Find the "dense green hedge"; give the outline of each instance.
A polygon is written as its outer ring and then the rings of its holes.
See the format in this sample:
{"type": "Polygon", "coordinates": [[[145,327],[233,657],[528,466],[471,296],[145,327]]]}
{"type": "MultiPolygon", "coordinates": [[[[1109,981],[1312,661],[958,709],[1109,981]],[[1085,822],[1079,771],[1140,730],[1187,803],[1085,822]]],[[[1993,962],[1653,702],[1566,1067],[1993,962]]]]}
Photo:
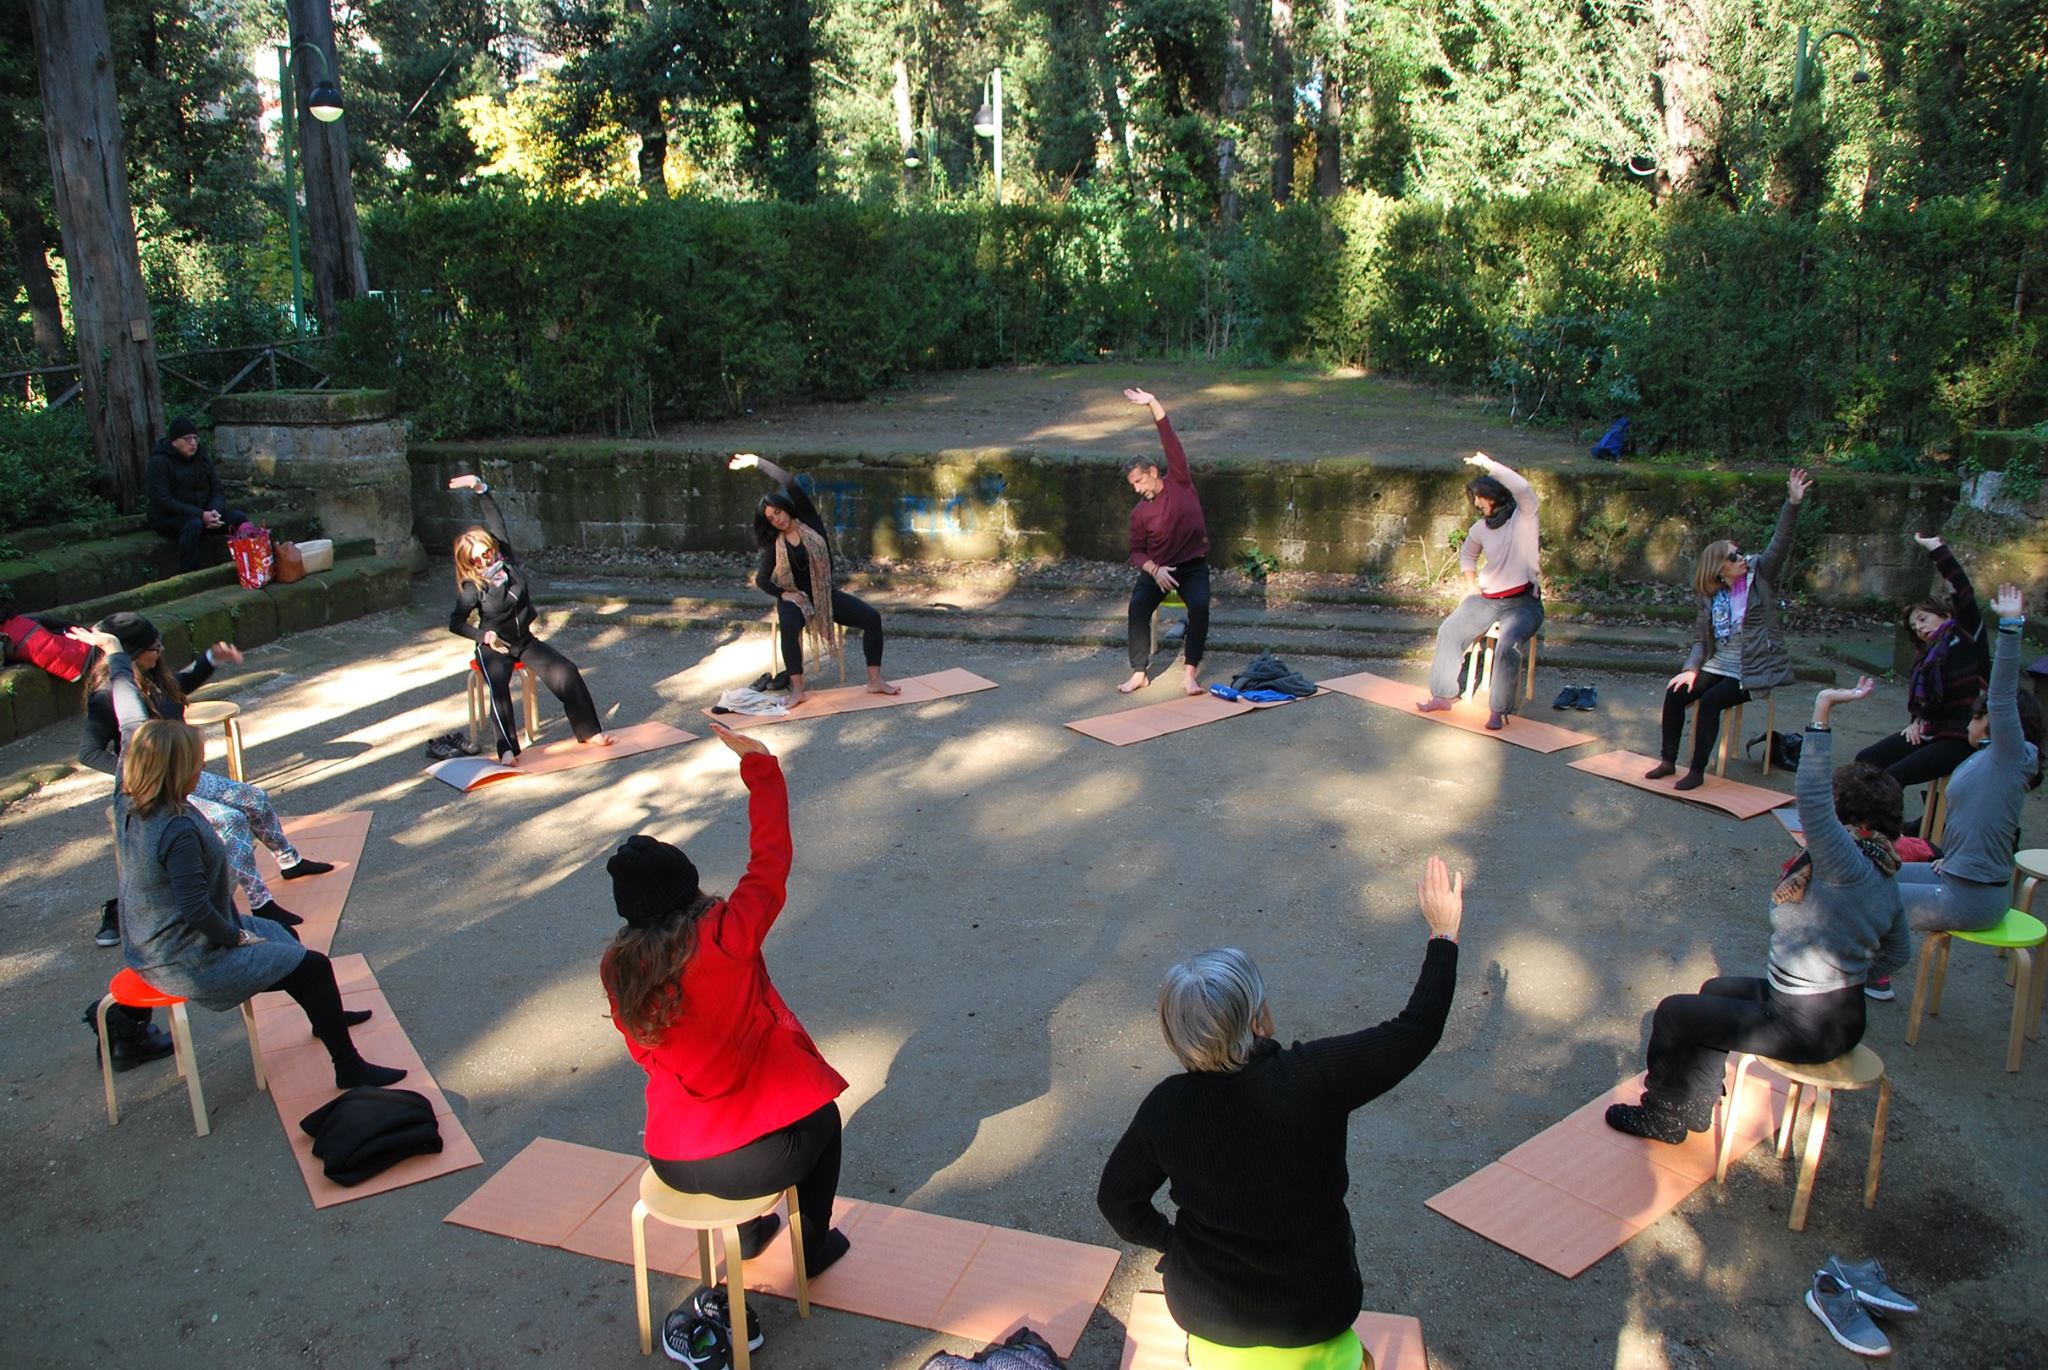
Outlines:
{"type": "Polygon", "coordinates": [[[1947,447],[1969,425],[2029,423],[2048,411],[2041,310],[2025,287],[2025,265],[2048,262],[2048,206],[1933,200],[1914,209],[1794,218],[1682,202],[1655,210],[1639,194],[1614,192],[1443,206],[1362,195],[1256,214],[1228,241],[1167,232],[1141,207],[1113,202],[913,209],[826,203],[412,197],[368,222],[370,262],[387,298],[354,307],[338,358],[350,380],[398,386],[407,409],[431,435],[647,430],[655,415],[713,415],[792,395],[854,398],[907,372],[1118,355],[1319,358],[1497,392],[1519,417],[1578,424],[1628,412],[1649,445],[1718,456],[1827,450],[1902,464],[1947,447]]]}

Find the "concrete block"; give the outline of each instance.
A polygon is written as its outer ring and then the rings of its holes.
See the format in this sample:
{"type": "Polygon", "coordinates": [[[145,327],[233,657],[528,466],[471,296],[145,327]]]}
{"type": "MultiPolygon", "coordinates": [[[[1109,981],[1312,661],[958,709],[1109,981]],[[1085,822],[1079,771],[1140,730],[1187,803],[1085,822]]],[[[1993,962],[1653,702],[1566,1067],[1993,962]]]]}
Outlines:
{"type": "Polygon", "coordinates": [[[291,584],[271,584],[262,593],[272,602],[278,636],[325,626],[329,621],[330,607],[330,590],[324,576],[313,575],[291,584]]]}

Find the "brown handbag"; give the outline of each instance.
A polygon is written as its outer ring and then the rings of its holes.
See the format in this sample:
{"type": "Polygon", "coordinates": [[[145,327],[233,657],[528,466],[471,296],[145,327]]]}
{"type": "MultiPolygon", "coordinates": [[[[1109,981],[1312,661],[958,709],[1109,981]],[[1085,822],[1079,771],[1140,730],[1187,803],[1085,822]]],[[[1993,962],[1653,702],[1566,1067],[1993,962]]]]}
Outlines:
{"type": "Polygon", "coordinates": [[[286,584],[301,580],[307,575],[303,557],[295,543],[281,541],[275,546],[274,577],[277,583],[286,584]]]}

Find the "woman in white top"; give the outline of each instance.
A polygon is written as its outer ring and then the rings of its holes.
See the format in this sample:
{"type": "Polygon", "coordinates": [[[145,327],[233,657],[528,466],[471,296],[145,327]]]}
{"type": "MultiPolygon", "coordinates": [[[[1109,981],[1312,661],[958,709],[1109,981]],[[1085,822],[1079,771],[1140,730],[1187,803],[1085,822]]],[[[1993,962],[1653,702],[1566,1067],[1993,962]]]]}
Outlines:
{"type": "Polygon", "coordinates": [[[1469,591],[1440,627],[1429,679],[1430,697],[1416,704],[1425,713],[1451,708],[1458,695],[1460,665],[1470,643],[1498,623],[1499,639],[1490,680],[1488,729],[1499,730],[1515,711],[1519,693],[1522,645],[1534,636],[1544,622],[1539,583],[1539,495],[1525,478],[1480,452],[1464,459],[1482,472],[1469,482],[1465,491],[1479,513],[1460,548],[1459,561],[1469,591]]]}

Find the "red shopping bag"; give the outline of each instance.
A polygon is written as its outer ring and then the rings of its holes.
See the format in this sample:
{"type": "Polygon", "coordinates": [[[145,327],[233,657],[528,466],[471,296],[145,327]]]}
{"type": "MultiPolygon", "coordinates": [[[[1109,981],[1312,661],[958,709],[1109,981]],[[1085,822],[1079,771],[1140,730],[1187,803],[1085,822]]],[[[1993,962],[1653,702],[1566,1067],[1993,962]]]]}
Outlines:
{"type": "Polygon", "coordinates": [[[239,582],[246,589],[260,589],[273,579],[274,559],[269,530],[245,522],[229,540],[228,547],[235,564],[239,582]]]}

